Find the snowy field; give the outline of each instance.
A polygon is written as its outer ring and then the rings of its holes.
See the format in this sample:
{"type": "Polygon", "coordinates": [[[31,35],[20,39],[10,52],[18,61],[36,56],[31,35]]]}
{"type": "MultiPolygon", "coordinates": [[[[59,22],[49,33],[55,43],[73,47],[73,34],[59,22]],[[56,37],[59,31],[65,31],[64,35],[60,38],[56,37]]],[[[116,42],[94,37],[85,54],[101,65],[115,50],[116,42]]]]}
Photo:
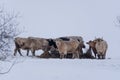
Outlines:
{"type": "MultiPolygon", "coordinates": [[[[40,59],[33,57],[21,57],[18,55],[15,57],[11,57],[9,58],[5,61],[0,61],[0,72],[5,72],[9,70],[12,65],[14,65],[13,66],[9,72],[10,73],[4,74],[0,74],[0,80],[120,80],[120,36],[119,38],[120,32],[120,28],[116,17],[120,16],[120,0],[0,0],[0,5],[3,6],[6,11],[10,11],[12,13],[11,11],[20,13],[20,18],[18,18],[18,20],[20,22],[19,29],[22,30],[26,31],[18,36],[23,37],[28,37],[30,36],[46,38],[54,38],[64,36],[82,36],[85,42],[85,43],[90,40],[92,40],[96,37],[102,37],[107,41],[108,45],[107,55],[107,59],[103,60],[91,59],[40,59]]],[[[85,44],[87,49],[88,47],[89,46],[85,44]]],[[[39,51],[36,53],[41,54],[39,51]]]]}
{"type": "MultiPolygon", "coordinates": [[[[120,58],[118,59],[111,59],[101,60],[83,59],[41,59],[26,57],[17,57],[10,61],[14,62],[15,60],[15,64],[9,73],[5,74],[0,74],[0,80],[119,80],[120,78],[120,58]]],[[[7,62],[1,62],[0,60],[0,65],[3,65],[0,67],[0,71],[4,72],[7,71],[12,64],[12,63],[5,61],[7,62]]]]}

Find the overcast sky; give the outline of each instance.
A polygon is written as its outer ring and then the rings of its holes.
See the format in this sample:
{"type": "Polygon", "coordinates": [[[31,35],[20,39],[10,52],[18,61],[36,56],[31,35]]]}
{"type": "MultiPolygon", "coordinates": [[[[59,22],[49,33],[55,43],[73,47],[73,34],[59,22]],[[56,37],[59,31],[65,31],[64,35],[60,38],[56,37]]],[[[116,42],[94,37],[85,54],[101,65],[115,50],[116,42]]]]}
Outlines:
{"type": "Polygon", "coordinates": [[[21,27],[24,26],[26,31],[28,31],[24,34],[28,35],[28,34],[32,36],[39,36],[52,37],[68,35],[88,35],[96,33],[97,34],[93,36],[104,36],[104,34],[108,34],[115,31],[114,29],[113,31],[113,27],[115,27],[114,20],[115,22],[116,16],[120,15],[120,4],[119,6],[120,1],[118,0],[3,0],[1,1],[1,5],[5,7],[5,9],[16,12],[20,12],[21,18],[21,27]]]}
{"type": "MultiPolygon", "coordinates": [[[[118,47],[120,43],[120,38],[118,37],[120,33],[120,28],[116,27],[116,17],[119,16],[120,16],[120,0],[0,0],[0,5],[3,6],[4,6],[5,10],[7,10],[11,12],[20,12],[21,18],[19,19],[20,21],[20,29],[24,29],[25,31],[24,33],[19,36],[25,37],[32,36],[44,37],[48,37],[52,38],[61,36],[74,35],[83,36],[85,40],[87,40],[94,39],[95,35],[97,37],[104,37],[108,42],[108,43],[118,47]]],[[[111,47],[112,50],[115,47],[111,47]]]]}

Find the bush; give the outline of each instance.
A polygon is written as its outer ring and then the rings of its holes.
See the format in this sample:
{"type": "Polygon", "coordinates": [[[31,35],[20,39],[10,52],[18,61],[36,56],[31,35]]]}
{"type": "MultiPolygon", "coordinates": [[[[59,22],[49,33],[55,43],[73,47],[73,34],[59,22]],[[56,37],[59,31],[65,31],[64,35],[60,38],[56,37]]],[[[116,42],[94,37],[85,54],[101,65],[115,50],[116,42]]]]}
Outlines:
{"type": "Polygon", "coordinates": [[[19,24],[17,21],[18,15],[19,14],[16,14],[12,13],[12,14],[7,12],[1,8],[0,9],[0,60],[3,60],[7,58],[7,55],[8,57],[10,52],[11,54],[12,50],[11,44],[16,36],[20,34],[20,32],[17,27],[19,24]]]}

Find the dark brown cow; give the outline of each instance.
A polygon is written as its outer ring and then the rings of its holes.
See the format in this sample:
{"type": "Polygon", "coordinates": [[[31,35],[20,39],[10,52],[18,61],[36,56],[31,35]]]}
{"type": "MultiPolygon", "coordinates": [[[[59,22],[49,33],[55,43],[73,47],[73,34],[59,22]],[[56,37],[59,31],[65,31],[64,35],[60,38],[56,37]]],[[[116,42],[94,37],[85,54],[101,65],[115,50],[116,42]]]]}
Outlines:
{"type": "Polygon", "coordinates": [[[97,51],[95,47],[96,43],[95,42],[90,40],[90,41],[85,44],[88,44],[91,49],[92,47],[92,49],[94,53],[96,59],[97,51]]]}

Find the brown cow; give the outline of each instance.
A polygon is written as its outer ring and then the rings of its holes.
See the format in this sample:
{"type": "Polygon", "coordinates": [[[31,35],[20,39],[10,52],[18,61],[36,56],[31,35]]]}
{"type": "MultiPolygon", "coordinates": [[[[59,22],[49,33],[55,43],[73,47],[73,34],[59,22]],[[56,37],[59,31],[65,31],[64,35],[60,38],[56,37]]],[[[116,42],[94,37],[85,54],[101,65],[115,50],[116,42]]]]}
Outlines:
{"type": "Polygon", "coordinates": [[[94,53],[96,59],[97,51],[95,47],[96,43],[95,42],[90,40],[90,41],[85,44],[88,44],[91,49],[92,47],[92,49],[94,53]]]}
{"type": "Polygon", "coordinates": [[[14,56],[16,56],[17,50],[22,57],[22,55],[20,49],[27,50],[27,54],[29,50],[30,49],[24,48],[21,47],[27,42],[27,38],[23,38],[17,37],[17,39],[16,37],[14,41],[15,43],[14,56]]]}
{"type": "Polygon", "coordinates": [[[14,42],[15,40],[15,45],[16,47],[14,53],[15,56],[17,52],[17,50],[22,57],[21,51],[20,53],[20,49],[27,50],[27,57],[29,54],[29,50],[31,50],[33,56],[35,56],[35,50],[40,50],[40,49],[44,51],[47,51],[49,48],[49,41],[48,43],[47,39],[41,38],[30,37],[23,39],[25,38],[18,38],[20,37],[15,38],[14,42]]]}
{"type": "Polygon", "coordinates": [[[105,59],[106,55],[106,53],[108,46],[107,42],[104,40],[102,41],[96,41],[96,43],[95,47],[97,51],[98,59],[105,59]]]}
{"type": "Polygon", "coordinates": [[[78,49],[80,42],[75,40],[65,41],[61,40],[57,39],[59,40],[56,40],[56,44],[60,55],[60,58],[64,58],[65,56],[65,54],[66,56],[68,52],[71,52],[73,54],[72,58],[76,58],[74,57],[79,58],[79,53],[78,49]]]}
{"type": "Polygon", "coordinates": [[[83,54],[83,50],[81,49],[85,48],[85,45],[82,37],[80,36],[66,36],[64,37],[60,37],[56,39],[60,39],[64,41],[70,41],[71,39],[74,40],[79,41],[81,43],[78,48],[79,54],[80,59],[81,58],[83,54]]]}
{"type": "Polygon", "coordinates": [[[106,41],[101,38],[96,38],[95,40],[91,41],[91,40],[88,42],[87,43],[92,49],[95,55],[95,59],[97,54],[98,58],[99,59],[105,59],[107,48],[108,46],[106,41]]]}

